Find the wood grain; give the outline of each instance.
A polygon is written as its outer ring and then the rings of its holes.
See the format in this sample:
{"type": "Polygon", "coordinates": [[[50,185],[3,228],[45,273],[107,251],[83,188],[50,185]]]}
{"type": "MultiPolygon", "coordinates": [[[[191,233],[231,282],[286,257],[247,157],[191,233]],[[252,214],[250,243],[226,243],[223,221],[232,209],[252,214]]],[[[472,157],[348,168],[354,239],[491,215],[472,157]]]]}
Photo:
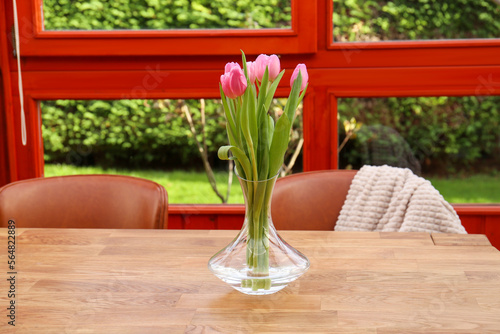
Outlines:
{"type": "MultiPolygon", "coordinates": [[[[16,244],[16,333],[345,333],[493,333],[500,328],[500,252],[491,246],[485,236],[410,233],[282,231],[284,239],[308,256],[312,266],[305,275],[278,293],[270,296],[246,296],[234,290],[211,274],[207,268],[207,260],[236,235],[235,231],[143,230],[18,229],[16,244]]],[[[3,310],[8,303],[6,282],[2,276],[0,303],[3,310]]],[[[7,254],[5,250],[0,256],[3,275],[7,272],[7,254]]],[[[0,333],[13,330],[1,316],[0,333]]],[[[0,243],[7,244],[7,229],[1,229],[0,243]]]]}
{"type": "Polygon", "coordinates": [[[467,235],[459,234],[450,234],[444,233],[440,234],[436,233],[432,233],[432,237],[434,244],[438,245],[447,246],[491,246],[490,242],[486,236],[481,234],[471,234],[467,235]]]}

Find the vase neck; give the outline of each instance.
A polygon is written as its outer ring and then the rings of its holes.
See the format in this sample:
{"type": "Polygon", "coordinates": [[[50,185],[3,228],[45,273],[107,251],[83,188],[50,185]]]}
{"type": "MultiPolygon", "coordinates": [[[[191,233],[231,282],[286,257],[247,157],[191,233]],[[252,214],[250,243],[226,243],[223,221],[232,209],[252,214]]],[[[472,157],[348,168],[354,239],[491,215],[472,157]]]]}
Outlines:
{"type": "Polygon", "coordinates": [[[246,212],[251,208],[260,210],[261,209],[268,211],[270,214],[271,199],[274,188],[278,175],[274,177],[263,181],[251,181],[238,177],[242,190],[245,202],[246,212]]]}

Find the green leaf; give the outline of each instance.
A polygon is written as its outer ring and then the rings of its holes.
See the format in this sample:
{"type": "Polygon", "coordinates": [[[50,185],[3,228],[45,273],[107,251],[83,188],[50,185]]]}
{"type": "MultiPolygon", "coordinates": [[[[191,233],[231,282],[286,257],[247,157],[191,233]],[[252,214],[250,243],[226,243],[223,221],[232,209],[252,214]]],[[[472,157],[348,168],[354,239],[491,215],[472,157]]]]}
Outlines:
{"type": "Polygon", "coordinates": [[[298,98],[300,91],[302,81],[302,77],[300,71],[296,79],[293,84],[289,97],[285,106],[284,113],[288,115],[289,120],[293,120],[295,112],[297,108],[298,104],[298,98]]]}
{"type": "MultiPolygon", "coordinates": [[[[269,77],[268,68],[266,67],[262,80],[260,88],[257,103],[258,108],[259,106],[259,112],[261,107],[265,103],[268,92],[268,79],[269,77]]],[[[263,116],[259,114],[259,124],[260,122],[262,117],[263,116]]],[[[266,113],[268,109],[264,109],[266,113]]]]}
{"type": "Polygon", "coordinates": [[[235,119],[235,137],[239,145],[241,146],[242,142],[241,118],[241,108],[236,108],[238,107],[234,105],[237,103],[233,100],[229,98],[228,102],[230,109],[234,119],[235,119]]]}
{"type": "Polygon", "coordinates": [[[255,131],[256,133],[256,126],[257,128],[256,122],[251,122],[249,115],[249,107],[248,109],[249,100],[248,96],[249,94],[248,89],[245,93],[243,100],[243,104],[241,110],[241,128],[240,126],[244,138],[246,142],[243,146],[247,151],[252,167],[253,174],[247,174],[247,176],[252,175],[257,178],[257,164],[255,152],[254,143],[252,137],[252,132],[255,131]],[[255,129],[251,131],[251,127],[255,127],[255,129]]]}
{"type": "MultiPolygon", "coordinates": [[[[269,153],[271,138],[269,136],[268,125],[269,119],[266,114],[263,118],[263,123],[261,126],[262,131],[261,132],[261,139],[258,146],[257,155],[259,166],[259,180],[263,180],[267,179],[268,174],[269,170],[269,153]]],[[[264,106],[261,107],[264,108],[264,106]]]]}
{"type": "Polygon", "coordinates": [[[245,175],[240,175],[242,178],[249,179],[251,172],[251,165],[249,159],[241,149],[235,146],[230,145],[226,145],[219,148],[218,153],[218,157],[222,160],[237,160],[241,165],[244,171],[245,175]],[[233,155],[233,157],[228,156],[230,151],[233,155]]]}
{"type": "Polygon", "coordinates": [[[278,172],[282,165],[283,161],[284,155],[288,146],[290,131],[291,127],[291,123],[286,113],[283,113],[277,121],[272,140],[270,151],[269,173],[268,177],[274,176],[278,172]]]}
{"type": "Polygon", "coordinates": [[[267,94],[266,98],[264,102],[265,109],[266,111],[269,110],[270,105],[274,96],[276,90],[278,86],[281,79],[285,72],[285,70],[284,70],[280,72],[280,73],[272,84],[267,92],[267,94]]]}
{"type": "MultiPolygon", "coordinates": [[[[235,139],[236,129],[233,117],[232,116],[231,111],[228,106],[227,99],[222,89],[222,87],[220,83],[219,84],[221,97],[226,118],[228,126],[228,136],[229,136],[230,138],[232,134],[233,140],[235,139]],[[231,135],[229,135],[229,134],[231,131],[231,135]]],[[[234,146],[234,141],[231,143],[231,138],[228,139],[230,139],[230,143],[233,144],[234,146]]]]}
{"type": "Polygon", "coordinates": [[[252,142],[252,136],[251,136],[249,120],[248,113],[248,102],[247,93],[246,91],[243,100],[243,104],[240,111],[239,123],[244,137],[249,147],[252,142]]]}
{"type": "Polygon", "coordinates": [[[268,115],[267,114],[268,120],[267,126],[268,138],[268,145],[270,150],[271,144],[271,139],[273,138],[274,128],[274,120],[272,116],[268,115]]]}
{"type": "Polygon", "coordinates": [[[257,115],[256,100],[252,87],[248,87],[246,91],[247,108],[246,110],[248,115],[248,119],[250,128],[250,132],[255,151],[258,147],[259,143],[259,127],[257,115]]]}
{"type": "Polygon", "coordinates": [[[249,80],[247,68],[246,61],[246,57],[244,52],[242,51],[244,50],[240,50],[242,54],[242,61],[243,69],[245,77],[247,79],[247,83],[249,87],[249,80]]]}

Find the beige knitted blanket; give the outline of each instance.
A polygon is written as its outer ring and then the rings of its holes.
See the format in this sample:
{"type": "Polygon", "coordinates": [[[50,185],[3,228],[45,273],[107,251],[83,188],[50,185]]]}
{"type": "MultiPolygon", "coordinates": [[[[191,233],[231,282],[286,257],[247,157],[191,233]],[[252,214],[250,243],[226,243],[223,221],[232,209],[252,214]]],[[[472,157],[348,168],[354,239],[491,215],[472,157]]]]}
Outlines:
{"type": "Polygon", "coordinates": [[[422,232],[467,233],[454,209],[431,184],[430,182],[414,174],[408,169],[385,166],[363,166],[354,178],[335,227],[335,231],[379,231],[422,232]]]}

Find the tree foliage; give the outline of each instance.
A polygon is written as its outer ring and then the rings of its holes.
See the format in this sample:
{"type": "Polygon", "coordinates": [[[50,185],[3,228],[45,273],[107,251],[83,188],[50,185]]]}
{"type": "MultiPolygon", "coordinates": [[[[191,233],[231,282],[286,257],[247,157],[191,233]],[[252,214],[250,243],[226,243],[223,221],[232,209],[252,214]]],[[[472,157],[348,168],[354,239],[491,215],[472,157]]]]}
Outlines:
{"type": "MultiPolygon", "coordinates": [[[[376,98],[366,99],[341,99],[339,103],[339,122],[348,126],[353,119],[359,128],[340,156],[341,166],[351,166],[358,169],[364,163],[374,163],[378,154],[378,161],[404,166],[413,164],[412,159],[416,159],[424,172],[455,172],[459,170],[482,170],[486,167],[497,168],[500,164],[500,132],[499,97],[491,96],[465,97],[376,98]]],[[[493,0],[340,0],[334,2],[334,38],[336,42],[404,40],[491,38],[500,38],[500,4],[493,0]]],[[[347,131],[341,131],[341,141],[347,131]]]]}
{"type": "Polygon", "coordinates": [[[350,164],[356,169],[365,163],[373,163],[375,154],[383,155],[384,151],[380,147],[390,146],[393,153],[395,147],[408,145],[411,156],[402,151],[391,158],[401,159],[392,163],[397,165],[411,162],[412,156],[418,160],[424,172],[455,172],[462,170],[496,168],[500,165],[500,130],[500,97],[484,96],[472,97],[432,97],[341,99],[339,103],[339,113],[341,121],[354,118],[362,125],[346,151],[340,153],[343,166],[350,164]],[[366,152],[374,147],[378,147],[378,152],[366,152]],[[392,129],[390,135],[387,129],[392,129]]]}
{"type": "Polygon", "coordinates": [[[44,21],[46,30],[89,30],[98,29],[102,30],[123,29],[198,29],[221,28],[272,28],[289,27],[291,18],[291,0],[112,0],[44,0],[44,21]]]}
{"type": "MultiPolygon", "coordinates": [[[[43,101],[42,106],[42,130],[46,161],[79,164],[95,164],[103,166],[115,165],[156,167],[161,166],[177,167],[186,166],[195,166],[199,160],[194,140],[185,122],[181,108],[184,103],[188,104],[195,122],[200,122],[200,100],[88,100],[58,100],[56,101],[43,101]]],[[[224,131],[224,117],[220,110],[221,106],[217,101],[211,101],[205,106],[206,122],[206,135],[209,154],[215,155],[218,147],[227,143],[224,131]]]]}
{"type": "Polygon", "coordinates": [[[500,34],[500,5],[492,0],[395,0],[391,1],[377,0],[342,0],[334,2],[334,9],[333,20],[335,41],[370,41],[393,40],[440,39],[475,38],[497,38],[500,34]]]}

